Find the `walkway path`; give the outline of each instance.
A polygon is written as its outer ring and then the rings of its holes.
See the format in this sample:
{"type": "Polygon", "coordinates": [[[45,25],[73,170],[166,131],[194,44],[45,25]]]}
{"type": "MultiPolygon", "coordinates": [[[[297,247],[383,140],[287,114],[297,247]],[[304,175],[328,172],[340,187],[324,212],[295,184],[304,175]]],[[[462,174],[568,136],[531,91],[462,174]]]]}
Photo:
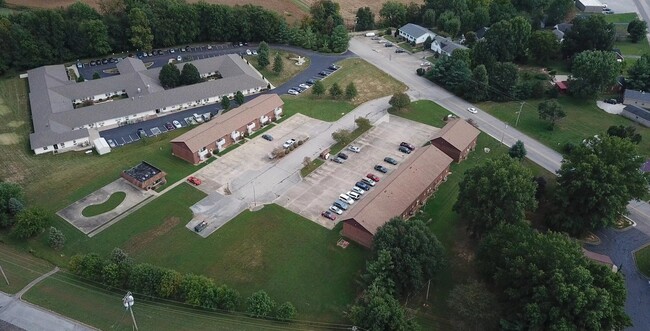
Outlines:
{"type": "MultiPolygon", "coordinates": [[[[82,323],[60,315],[35,305],[26,302],[22,300],[22,295],[34,286],[60,270],[56,267],[47,273],[42,275],[27,285],[13,296],[0,292],[0,320],[9,324],[7,327],[11,330],[15,328],[16,330],[43,331],[55,330],[60,331],[90,331],[95,329],[82,323]]],[[[0,324],[0,327],[4,328],[4,324],[0,324]]]]}

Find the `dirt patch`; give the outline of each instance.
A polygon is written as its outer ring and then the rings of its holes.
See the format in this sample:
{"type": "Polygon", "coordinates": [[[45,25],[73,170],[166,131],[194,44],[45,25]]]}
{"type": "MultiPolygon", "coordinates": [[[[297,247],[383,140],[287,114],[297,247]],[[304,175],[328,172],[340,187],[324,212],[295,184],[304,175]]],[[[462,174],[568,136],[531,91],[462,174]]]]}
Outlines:
{"type": "Polygon", "coordinates": [[[8,127],[15,128],[19,127],[25,124],[25,122],[21,121],[10,121],[12,122],[8,122],[7,125],[8,127]]]}
{"type": "Polygon", "coordinates": [[[0,145],[12,145],[16,144],[20,141],[20,137],[17,134],[13,133],[2,133],[4,134],[0,134],[0,145]]]}
{"type": "Polygon", "coordinates": [[[153,241],[159,237],[163,236],[180,223],[180,218],[176,217],[170,217],[165,220],[164,223],[155,228],[131,238],[124,246],[125,251],[132,254],[136,252],[149,245],[153,241]]]}

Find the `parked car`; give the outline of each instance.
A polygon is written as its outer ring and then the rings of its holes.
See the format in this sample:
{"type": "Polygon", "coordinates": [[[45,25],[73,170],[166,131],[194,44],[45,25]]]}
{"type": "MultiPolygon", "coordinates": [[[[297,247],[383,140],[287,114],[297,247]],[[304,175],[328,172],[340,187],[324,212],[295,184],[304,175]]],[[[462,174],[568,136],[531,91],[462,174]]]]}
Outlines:
{"type": "Polygon", "coordinates": [[[178,62],[182,61],[182,58],[179,54],[176,59],[178,62]]]}
{"type": "Polygon", "coordinates": [[[343,159],[346,160],[348,159],[348,155],[342,152],[341,152],[337,154],[338,157],[343,159]]]}
{"type": "Polygon", "coordinates": [[[411,152],[412,151],[408,148],[403,146],[400,146],[398,150],[401,152],[406,154],[410,154],[411,152]]]}
{"type": "Polygon", "coordinates": [[[342,210],[336,206],[333,205],[329,207],[329,210],[339,215],[341,215],[343,212],[343,210],[342,210]]]}
{"type": "Polygon", "coordinates": [[[212,50],[213,46],[211,45],[207,45],[207,50],[212,50]]]}
{"type": "Polygon", "coordinates": [[[192,176],[188,177],[188,182],[192,184],[197,185],[197,186],[201,184],[201,180],[196,177],[192,176]]]}
{"type": "Polygon", "coordinates": [[[329,66],[328,69],[333,70],[334,70],[334,71],[339,69],[341,67],[339,67],[334,64],[333,64],[329,66]]]}
{"type": "Polygon", "coordinates": [[[380,165],[376,165],[375,164],[374,169],[380,172],[385,174],[386,172],[387,174],[388,170],[386,167],[380,165]]]}
{"type": "Polygon", "coordinates": [[[386,47],[392,47],[395,45],[391,44],[393,43],[387,42],[383,45],[386,47]]]}
{"type": "Polygon", "coordinates": [[[311,79],[310,79],[306,81],[306,84],[309,85],[314,85],[316,81],[317,80],[311,79]]]}
{"type": "Polygon", "coordinates": [[[303,89],[304,90],[309,89],[310,87],[310,86],[304,83],[300,84],[299,83],[299,87],[303,89]]]}
{"type": "Polygon", "coordinates": [[[361,195],[359,193],[351,191],[347,191],[349,192],[346,192],[346,196],[347,195],[353,199],[355,200],[359,200],[361,197],[361,195]]]}
{"type": "Polygon", "coordinates": [[[116,59],[112,57],[110,57],[109,59],[108,57],[108,62],[111,63],[115,63],[116,61],[116,59]]]}
{"type": "Polygon", "coordinates": [[[400,146],[405,147],[411,150],[412,152],[415,148],[415,146],[409,143],[405,142],[401,142],[400,145],[400,146]]]}
{"type": "Polygon", "coordinates": [[[196,122],[201,123],[205,122],[204,121],[203,117],[201,115],[194,113],[193,116],[196,121],[196,122]]]}
{"type": "Polygon", "coordinates": [[[390,157],[385,157],[384,160],[386,162],[393,165],[397,165],[397,161],[394,159],[390,157]]]}
{"type": "Polygon", "coordinates": [[[403,53],[407,52],[405,50],[401,48],[397,48],[395,51],[395,53],[403,53]]]}
{"type": "Polygon", "coordinates": [[[271,135],[267,134],[263,134],[262,137],[264,139],[268,141],[273,141],[273,137],[271,135]]]}
{"type": "Polygon", "coordinates": [[[363,189],[357,186],[356,186],[352,188],[352,192],[355,193],[359,194],[360,196],[365,193],[367,192],[363,189]]]}
{"type": "Polygon", "coordinates": [[[169,131],[174,130],[175,128],[173,124],[169,122],[165,123],[165,128],[169,131]]]}
{"type": "Polygon", "coordinates": [[[304,90],[303,88],[296,86],[297,87],[293,87],[290,89],[297,91],[298,93],[302,93],[304,90]]]}
{"type": "Polygon", "coordinates": [[[206,228],[208,224],[206,221],[202,221],[194,227],[195,232],[200,232],[206,228]]]}
{"type": "Polygon", "coordinates": [[[107,139],[107,142],[111,148],[115,148],[116,146],[115,142],[111,139],[107,139]]]}
{"type": "Polygon", "coordinates": [[[335,158],[331,158],[332,161],[336,163],[342,164],[345,160],[341,158],[337,157],[335,158]]]}
{"type": "Polygon", "coordinates": [[[246,51],[246,55],[250,55],[248,56],[252,55],[252,53],[250,49],[247,49],[246,51]]]}
{"type": "Polygon", "coordinates": [[[298,91],[291,89],[290,88],[287,92],[288,94],[293,95],[298,95],[299,93],[298,91]]]}
{"type": "Polygon", "coordinates": [[[618,100],[613,98],[611,99],[605,99],[604,102],[610,104],[617,104],[618,102],[618,100]]]}
{"type": "Polygon", "coordinates": [[[147,135],[145,131],[141,128],[138,128],[137,133],[138,137],[141,138],[147,137],[147,135]]]}
{"type": "Polygon", "coordinates": [[[362,178],[362,182],[363,182],[367,184],[371,187],[374,187],[376,185],[376,181],[373,180],[369,178],[362,178]]]}
{"type": "Polygon", "coordinates": [[[345,211],[346,210],[348,209],[349,205],[345,202],[339,199],[340,200],[336,200],[333,204],[334,206],[339,208],[345,211]]]}
{"type": "Polygon", "coordinates": [[[366,177],[366,178],[370,179],[375,182],[379,182],[380,180],[380,178],[378,176],[371,173],[368,173],[366,177]]]}
{"type": "Polygon", "coordinates": [[[365,191],[369,191],[371,187],[369,185],[362,181],[358,181],[360,182],[355,183],[355,187],[357,187],[361,189],[365,192],[365,191]]]}
{"type": "Polygon", "coordinates": [[[325,77],[329,75],[330,73],[325,71],[321,71],[320,73],[319,71],[319,75],[325,77]]]}
{"type": "Polygon", "coordinates": [[[348,150],[351,151],[355,153],[358,153],[362,150],[358,147],[353,145],[348,147],[348,150]]]}
{"type": "Polygon", "coordinates": [[[177,120],[175,120],[171,123],[177,128],[181,128],[182,127],[181,123],[177,120]]]}
{"type": "Polygon", "coordinates": [[[351,197],[346,194],[341,194],[339,197],[341,200],[348,204],[353,204],[354,202],[354,201],[351,197]]]}
{"type": "Polygon", "coordinates": [[[292,138],[292,139],[287,140],[283,145],[283,149],[284,147],[285,149],[290,147],[290,146],[294,145],[295,141],[296,140],[292,138]]]}
{"type": "Polygon", "coordinates": [[[252,55],[258,55],[258,54],[257,50],[252,50],[252,55]]]}
{"type": "Polygon", "coordinates": [[[336,220],[336,216],[330,211],[323,211],[321,214],[322,216],[331,220],[334,221],[336,220]]]}
{"type": "Polygon", "coordinates": [[[477,112],[476,108],[472,107],[470,107],[466,109],[468,110],[468,111],[473,114],[477,114],[478,110],[477,112]]]}
{"type": "Polygon", "coordinates": [[[108,59],[106,58],[104,58],[101,60],[102,64],[108,64],[108,59]]]}
{"type": "Polygon", "coordinates": [[[171,48],[170,50],[169,48],[169,53],[172,54],[176,53],[175,52],[175,49],[171,48]]]}

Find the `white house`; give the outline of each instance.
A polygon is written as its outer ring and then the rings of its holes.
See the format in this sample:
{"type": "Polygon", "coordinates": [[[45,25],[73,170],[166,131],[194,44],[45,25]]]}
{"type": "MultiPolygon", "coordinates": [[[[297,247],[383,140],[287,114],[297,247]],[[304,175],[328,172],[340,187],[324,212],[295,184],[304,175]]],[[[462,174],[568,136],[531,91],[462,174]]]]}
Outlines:
{"type": "Polygon", "coordinates": [[[436,35],[429,30],[416,24],[409,23],[398,29],[399,36],[407,40],[412,43],[421,44],[425,42],[428,37],[434,38],[436,35]]]}
{"type": "Polygon", "coordinates": [[[467,49],[467,47],[460,44],[456,43],[449,39],[441,36],[435,36],[431,44],[431,49],[432,51],[441,55],[450,56],[454,50],[459,49],[467,49]]]}

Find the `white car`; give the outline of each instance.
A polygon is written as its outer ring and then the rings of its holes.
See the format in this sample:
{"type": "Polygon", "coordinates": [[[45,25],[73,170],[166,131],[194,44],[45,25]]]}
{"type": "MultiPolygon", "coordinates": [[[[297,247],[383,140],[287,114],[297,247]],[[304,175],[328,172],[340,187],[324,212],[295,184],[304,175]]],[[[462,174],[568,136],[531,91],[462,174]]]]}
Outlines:
{"type": "Polygon", "coordinates": [[[287,140],[283,145],[283,149],[284,147],[285,149],[290,147],[290,146],[294,145],[295,141],[295,139],[291,139],[287,140]]]}
{"type": "Polygon", "coordinates": [[[361,149],[359,147],[355,146],[350,146],[349,145],[348,150],[353,152],[355,153],[359,153],[361,149]]]}
{"type": "Polygon", "coordinates": [[[339,215],[340,215],[344,212],[339,208],[333,205],[329,207],[329,210],[339,215]]]}
{"type": "Polygon", "coordinates": [[[352,192],[356,193],[361,195],[365,193],[365,190],[362,189],[356,186],[355,186],[352,188],[352,192]]]}
{"type": "Polygon", "coordinates": [[[361,194],[354,192],[350,191],[349,190],[346,194],[350,197],[354,199],[355,200],[359,200],[361,196],[359,195],[361,194]]]}
{"type": "Polygon", "coordinates": [[[252,53],[250,49],[247,49],[246,52],[246,54],[250,56],[251,54],[252,56],[252,53]]]}
{"type": "Polygon", "coordinates": [[[258,54],[257,50],[252,50],[252,55],[258,55],[258,54]]]}
{"type": "Polygon", "coordinates": [[[299,83],[299,87],[300,87],[304,89],[309,89],[310,87],[310,86],[304,83],[300,84],[299,83]]]}
{"type": "Polygon", "coordinates": [[[182,57],[180,55],[178,56],[177,57],[177,61],[180,61],[178,62],[182,61],[182,57]]]}
{"type": "Polygon", "coordinates": [[[177,129],[182,127],[181,123],[177,120],[174,120],[172,123],[177,129]]]}
{"type": "Polygon", "coordinates": [[[212,45],[207,45],[207,49],[210,50],[213,48],[212,45]]]}
{"type": "Polygon", "coordinates": [[[373,180],[369,178],[364,178],[366,177],[362,178],[362,181],[366,183],[371,186],[375,186],[376,184],[377,183],[373,180]]]}
{"type": "Polygon", "coordinates": [[[466,109],[468,110],[468,111],[473,114],[477,114],[478,110],[477,112],[476,108],[472,107],[470,107],[466,109]]]}
{"type": "Polygon", "coordinates": [[[340,199],[349,204],[353,204],[354,203],[354,199],[353,199],[349,196],[346,194],[341,194],[339,197],[340,199]]]}
{"type": "Polygon", "coordinates": [[[299,93],[299,92],[292,89],[289,89],[287,93],[291,95],[298,95],[299,93]]]}

